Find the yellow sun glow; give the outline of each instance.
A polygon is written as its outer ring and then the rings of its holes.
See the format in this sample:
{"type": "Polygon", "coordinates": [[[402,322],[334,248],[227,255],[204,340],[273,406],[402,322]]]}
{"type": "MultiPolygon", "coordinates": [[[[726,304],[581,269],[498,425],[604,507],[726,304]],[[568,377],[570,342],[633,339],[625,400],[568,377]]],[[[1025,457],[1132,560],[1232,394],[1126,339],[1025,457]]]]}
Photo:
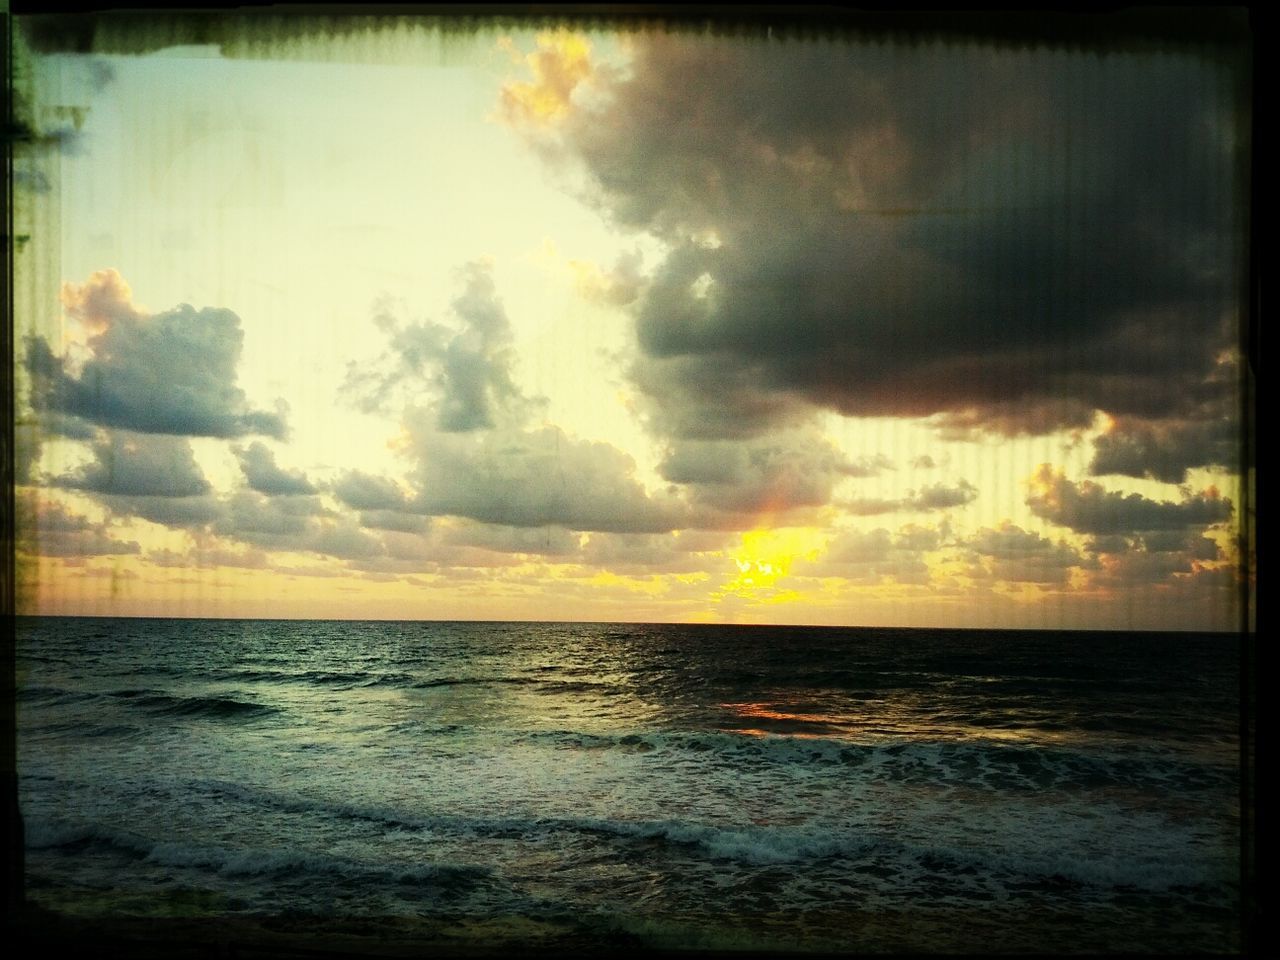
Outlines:
{"type": "MultiPolygon", "coordinates": [[[[757,597],[773,591],[778,581],[787,576],[792,563],[799,558],[816,559],[826,545],[827,537],[821,530],[805,527],[757,529],[742,534],[740,547],[731,555],[739,571],[738,576],[725,587],[725,592],[748,597],[757,597]]],[[[789,591],[788,596],[796,596],[789,591]]]]}

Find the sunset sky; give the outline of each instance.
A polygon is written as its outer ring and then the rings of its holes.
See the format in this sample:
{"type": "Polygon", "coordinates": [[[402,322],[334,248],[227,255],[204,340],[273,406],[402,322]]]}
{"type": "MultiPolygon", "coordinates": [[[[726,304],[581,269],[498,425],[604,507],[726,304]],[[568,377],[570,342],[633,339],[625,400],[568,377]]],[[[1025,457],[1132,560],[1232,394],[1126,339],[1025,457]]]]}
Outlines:
{"type": "Polygon", "coordinates": [[[394,21],[373,30],[277,43],[248,31],[237,44],[161,47],[142,55],[21,52],[19,85],[32,135],[14,163],[19,602],[23,612],[112,615],[772,622],[867,625],[1234,629],[1240,622],[1243,517],[1240,336],[1248,121],[1225,63],[1187,53],[1092,54],[965,44],[902,46],[652,31],[488,30],[444,37],[426,21],[394,21]]]}

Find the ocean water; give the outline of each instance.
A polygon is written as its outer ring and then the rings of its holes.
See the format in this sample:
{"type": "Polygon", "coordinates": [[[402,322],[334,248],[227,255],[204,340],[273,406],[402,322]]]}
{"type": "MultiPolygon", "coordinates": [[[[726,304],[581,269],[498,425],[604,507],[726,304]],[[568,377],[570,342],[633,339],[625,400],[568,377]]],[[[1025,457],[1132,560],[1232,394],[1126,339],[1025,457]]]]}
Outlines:
{"type": "Polygon", "coordinates": [[[29,895],[37,903],[83,916],[207,916],[356,922],[365,937],[426,935],[482,942],[760,950],[1231,951],[1240,945],[1238,641],[1234,636],[594,624],[18,619],[18,755],[29,895]]]}

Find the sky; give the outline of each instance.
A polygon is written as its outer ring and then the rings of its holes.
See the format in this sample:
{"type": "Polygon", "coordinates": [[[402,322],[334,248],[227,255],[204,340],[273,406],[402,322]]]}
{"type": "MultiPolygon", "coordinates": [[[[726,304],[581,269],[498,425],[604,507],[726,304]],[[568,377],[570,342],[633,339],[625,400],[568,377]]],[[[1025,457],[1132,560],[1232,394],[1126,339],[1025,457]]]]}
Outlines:
{"type": "Polygon", "coordinates": [[[1249,122],[1227,63],[1183,50],[1096,53],[964,43],[880,44],[632,28],[617,32],[489,26],[446,37],[428,20],[393,20],[341,36],[318,29],[278,42],[248,30],[234,43],[68,54],[20,47],[18,85],[31,135],[14,160],[18,604],[25,613],[149,616],[641,621],[1129,629],[1236,629],[1251,590],[1241,362],[1249,122]]]}

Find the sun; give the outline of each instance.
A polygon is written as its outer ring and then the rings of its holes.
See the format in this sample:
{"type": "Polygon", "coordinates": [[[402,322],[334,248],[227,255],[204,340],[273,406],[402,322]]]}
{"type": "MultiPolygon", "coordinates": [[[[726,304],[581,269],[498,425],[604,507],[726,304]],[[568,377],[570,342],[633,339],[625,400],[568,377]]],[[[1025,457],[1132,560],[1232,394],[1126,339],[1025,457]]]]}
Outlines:
{"type": "Polygon", "coordinates": [[[775,594],[780,581],[787,576],[794,561],[798,559],[816,559],[825,548],[828,537],[819,529],[808,527],[789,527],[785,528],[762,528],[742,533],[740,547],[730,555],[738,569],[738,576],[724,588],[724,593],[763,600],[775,594]]]}

